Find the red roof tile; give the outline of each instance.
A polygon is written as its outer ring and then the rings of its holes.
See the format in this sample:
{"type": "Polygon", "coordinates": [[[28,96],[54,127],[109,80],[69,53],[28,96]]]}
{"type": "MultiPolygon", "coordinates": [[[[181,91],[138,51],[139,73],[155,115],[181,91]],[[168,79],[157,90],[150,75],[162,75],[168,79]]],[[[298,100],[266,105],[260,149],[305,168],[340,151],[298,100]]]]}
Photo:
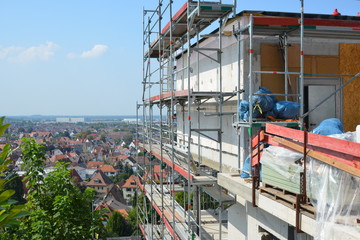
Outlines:
{"type": "Polygon", "coordinates": [[[107,176],[100,170],[92,177],[92,179],[86,184],[89,186],[107,186],[113,183],[111,179],[107,176]]]}
{"type": "Polygon", "coordinates": [[[131,175],[121,187],[124,188],[136,188],[137,186],[137,182],[138,180],[136,176],[135,175],[131,175]],[[130,183],[135,183],[135,185],[133,185],[130,183]]]}
{"type": "Polygon", "coordinates": [[[103,165],[100,169],[101,171],[106,172],[117,172],[120,171],[116,169],[111,165],[103,165]]]}
{"type": "Polygon", "coordinates": [[[101,162],[99,161],[89,161],[87,165],[87,168],[90,169],[96,169],[101,167],[105,164],[102,160],[101,162]]]}

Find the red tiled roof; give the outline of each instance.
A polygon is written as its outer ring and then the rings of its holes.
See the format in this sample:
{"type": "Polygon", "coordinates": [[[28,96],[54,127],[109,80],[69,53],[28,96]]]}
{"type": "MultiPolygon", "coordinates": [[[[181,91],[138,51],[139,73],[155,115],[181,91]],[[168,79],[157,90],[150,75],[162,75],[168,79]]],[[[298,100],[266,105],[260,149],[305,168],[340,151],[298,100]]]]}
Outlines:
{"type": "Polygon", "coordinates": [[[70,152],[68,155],[71,157],[74,157],[78,155],[74,152],[70,152]]]}
{"type": "Polygon", "coordinates": [[[87,165],[87,168],[90,169],[98,168],[102,167],[105,163],[103,161],[99,162],[101,161],[89,161],[87,165]]]}
{"type": "Polygon", "coordinates": [[[89,186],[107,186],[113,183],[110,178],[105,175],[100,169],[92,178],[87,184],[89,186]]]}
{"type": "Polygon", "coordinates": [[[115,157],[111,157],[111,159],[120,160],[124,160],[129,158],[129,156],[113,156],[115,157]]]}
{"type": "Polygon", "coordinates": [[[123,148],[121,151],[122,155],[123,154],[130,149],[126,148],[123,148]]]}
{"type": "Polygon", "coordinates": [[[100,169],[101,171],[106,172],[117,172],[120,171],[116,169],[111,165],[103,165],[100,169]]]}
{"type": "Polygon", "coordinates": [[[137,182],[138,180],[136,176],[135,175],[131,175],[121,187],[124,188],[136,188],[137,186],[137,182]],[[135,181],[135,185],[131,185],[131,183],[134,183],[135,181]]]}
{"type": "Polygon", "coordinates": [[[119,212],[121,214],[126,218],[128,215],[128,213],[126,209],[115,209],[115,211],[119,212]]]}
{"type": "Polygon", "coordinates": [[[60,160],[68,158],[68,156],[63,154],[59,154],[61,155],[54,155],[52,156],[52,160],[55,162],[60,160]]]}

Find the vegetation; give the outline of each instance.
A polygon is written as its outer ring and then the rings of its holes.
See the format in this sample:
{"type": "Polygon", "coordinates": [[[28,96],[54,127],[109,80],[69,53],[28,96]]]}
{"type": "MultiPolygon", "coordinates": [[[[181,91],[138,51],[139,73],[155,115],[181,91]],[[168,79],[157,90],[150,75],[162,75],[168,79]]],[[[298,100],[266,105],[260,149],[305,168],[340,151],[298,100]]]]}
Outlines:
{"type": "Polygon", "coordinates": [[[44,148],[41,144],[37,144],[33,138],[26,138],[21,145],[23,153],[23,159],[26,165],[27,173],[26,177],[28,192],[26,207],[30,214],[21,224],[19,231],[21,235],[21,239],[34,239],[38,240],[45,239],[90,239],[94,237],[98,238],[104,236],[104,230],[102,222],[103,214],[98,211],[92,211],[92,202],[94,195],[94,191],[88,188],[83,192],[73,183],[69,171],[64,163],[59,163],[56,170],[50,173],[47,177],[43,177],[44,171],[44,148]]]}
{"type": "Polygon", "coordinates": [[[121,173],[116,176],[112,176],[110,177],[113,182],[115,183],[119,182],[124,181],[130,177],[134,173],[132,169],[129,165],[126,164],[125,167],[120,163],[114,167],[122,171],[121,172],[121,173]]]}
{"type": "MultiPolygon", "coordinates": [[[[58,163],[55,171],[45,174],[45,153],[55,149],[55,145],[47,145],[37,144],[34,138],[24,138],[19,150],[11,156],[20,156],[20,148],[24,164],[20,167],[26,171],[24,182],[26,183],[26,195],[25,199],[22,179],[18,176],[14,170],[8,167],[10,162],[9,157],[12,153],[8,143],[0,154],[0,240],[12,240],[73,239],[102,239],[106,236],[128,236],[134,233],[137,225],[136,197],[134,198],[133,207],[125,217],[118,213],[114,213],[110,218],[106,228],[103,223],[107,218],[103,211],[93,210],[93,201],[95,194],[94,189],[84,188],[80,189],[72,180],[66,163],[58,163]]],[[[125,141],[131,144],[133,126],[125,124],[95,124],[88,125],[80,124],[82,128],[76,130],[78,138],[90,139],[95,132],[102,141],[108,140],[108,144],[112,146],[111,140],[106,137],[108,130],[99,130],[110,126],[115,129],[129,133],[125,137],[112,140],[121,142],[125,141]]],[[[17,137],[19,132],[38,132],[52,130],[53,138],[45,140],[56,144],[56,139],[62,137],[70,137],[71,130],[62,131],[61,128],[48,128],[43,125],[29,122],[15,123],[7,134],[17,137]]],[[[122,172],[114,181],[123,181],[129,178],[133,173],[131,166],[118,166],[122,172]]],[[[4,134],[9,125],[3,125],[4,118],[0,118],[0,136],[4,134]]],[[[72,148],[56,147],[65,152],[70,152],[72,148]]],[[[86,144],[81,147],[87,152],[86,144]]],[[[54,126],[61,125],[55,122],[54,126]]]]}
{"type": "Polygon", "coordinates": [[[91,132],[90,130],[85,130],[87,131],[83,131],[77,134],[77,137],[81,139],[86,139],[88,136],[89,134],[90,136],[91,132]]]}
{"type": "MultiPolygon", "coordinates": [[[[0,232],[3,233],[7,227],[14,227],[20,224],[19,218],[20,218],[25,216],[29,214],[24,210],[24,205],[16,205],[17,201],[10,198],[17,192],[12,189],[7,189],[6,186],[10,182],[9,177],[9,171],[8,164],[12,161],[8,158],[11,153],[10,145],[7,143],[0,154],[0,232]]],[[[4,124],[4,117],[0,117],[0,136],[2,136],[5,131],[9,126],[9,124],[4,124]]]]}
{"type": "Polygon", "coordinates": [[[129,236],[132,234],[133,230],[133,225],[125,219],[125,218],[121,213],[117,212],[113,212],[108,221],[106,226],[107,232],[108,237],[114,237],[129,236]]]}

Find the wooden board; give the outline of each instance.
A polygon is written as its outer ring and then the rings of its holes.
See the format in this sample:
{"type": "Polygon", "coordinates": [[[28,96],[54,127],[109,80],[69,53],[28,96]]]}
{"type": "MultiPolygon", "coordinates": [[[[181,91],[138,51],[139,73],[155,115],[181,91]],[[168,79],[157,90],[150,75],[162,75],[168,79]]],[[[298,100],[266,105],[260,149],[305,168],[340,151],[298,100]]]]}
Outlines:
{"type": "MultiPolygon", "coordinates": [[[[261,56],[261,71],[275,71],[284,72],[284,61],[278,44],[261,44],[261,48],[260,52],[261,56]]],[[[285,83],[283,74],[261,74],[261,86],[266,87],[274,93],[285,93],[285,83]]],[[[288,71],[292,71],[297,72],[300,70],[300,66],[299,62],[300,60],[299,49],[299,45],[293,45],[288,48],[288,71]]],[[[296,78],[299,76],[290,75],[293,93],[296,93],[296,78]]],[[[276,96],[279,101],[284,100],[284,97],[276,96]]],[[[290,86],[289,91],[290,93],[290,86]]]]}
{"type": "MultiPolygon", "coordinates": [[[[360,170],[354,167],[348,165],[342,162],[338,161],[335,160],[318,152],[311,150],[309,150],[307,154],[307,155],[323,162],[334,167],[344,171],[358,177],[360,177],[360,170]]],[[[291,142],[291,141],[278,137],[273,137],[274,141],[275,141],[293,149],[294,150],[301,153],[303,152],[303,147],[291,142]]]]}
{"type": "MultiPolygon", "coordinates": [[[[308,133],[308,144],[330,150],[335,151],[341,152],[359,158],[360,156],[360,144],[358,143],[347,141],[326,136],[316,134],[312,133],[308,133]]],[[[304,135],[303,131],[298,130],[280,126],[272,124],[266,124],[266,132],[275,135],[295,140],[303,143],[304,135]]]]}
{"type": "MultiPolygon", "coordinates": [[[[360,89],[360,79],[354,79],[349,85],[344,88],[343,95],[343,103],[344,125],[345,131],[354,131],[357,125],[360,124],[360,99],[359,95],[360,89]]],[[[360,44],[340,44],[339,50],[340,52],[340,65],[339,69],[341,74],[349,74],[354,75],[360,72],[360,44]]],[[[343,80],[345,82],[350,78],[348,77],[344,77],[343,80]]]]}

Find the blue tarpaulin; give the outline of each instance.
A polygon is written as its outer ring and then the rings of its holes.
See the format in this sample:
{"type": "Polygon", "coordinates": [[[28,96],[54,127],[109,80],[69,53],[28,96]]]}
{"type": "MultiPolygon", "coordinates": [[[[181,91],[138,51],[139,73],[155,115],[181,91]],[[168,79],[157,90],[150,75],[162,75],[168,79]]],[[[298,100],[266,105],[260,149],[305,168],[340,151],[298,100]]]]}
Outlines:
{"type": "Polygon", "coordinates": [[[321,122],[318,127],[315,128],[312,132],[316,134],[324,135],[326,136],[334,134],[340,134],[344,132],[344,129],[342,124],[340,120],[336,118],[329,118],[331,119],[326,119],[321,122]]]}
{"type": "Polygon", "coordinates": [[[270,116],[272,116],[279,119],[297,119],[298,117],[300,106],[300,104],[295,102],[287,101],[278,101],[280,102],[276,102],[273,109],[267,114],[270,116]]]}

